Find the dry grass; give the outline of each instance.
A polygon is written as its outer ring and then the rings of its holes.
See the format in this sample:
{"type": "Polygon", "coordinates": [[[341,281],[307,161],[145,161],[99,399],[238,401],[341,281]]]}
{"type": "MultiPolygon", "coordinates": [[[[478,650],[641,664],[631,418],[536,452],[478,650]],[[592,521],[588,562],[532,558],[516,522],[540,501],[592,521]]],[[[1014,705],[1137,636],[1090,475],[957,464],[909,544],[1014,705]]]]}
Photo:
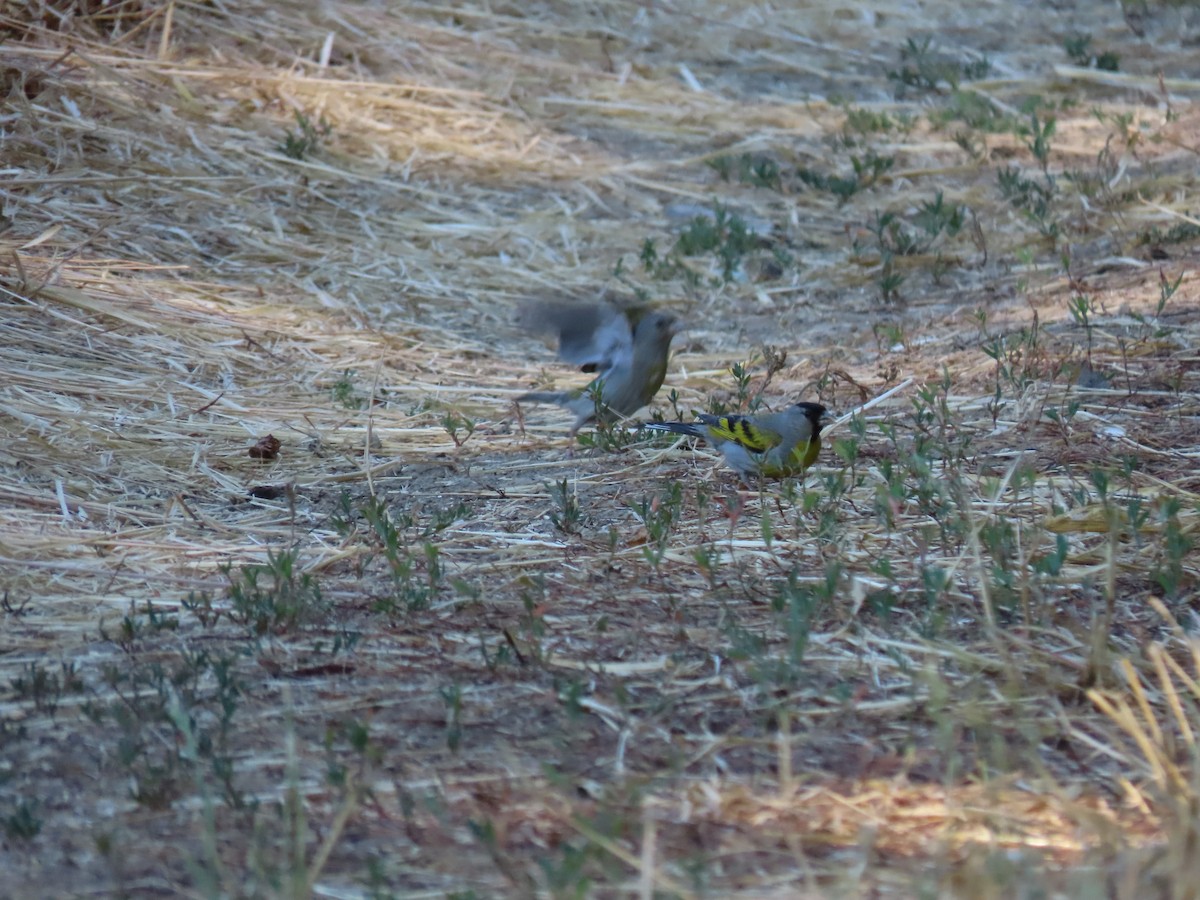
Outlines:
{"type": "Polygon", "coordinates": [[[1195,4],[1083,4],[1062,12],[998,3],[773,10],[754,4],[425,4],[33,1],[0,4],[4,231],[0,232],[0,581],[3,593],[0,813],[5,896],[1072,896],[1193,897],[1200,794],[1195,758],[1200,672],[1195,627],[1200,391],[1195,4]],[[663,414],[803,396],[845,411],[884,398],[835,428],[808,482],[742,495],[707,451],[618,432],[571,451],[563,412],[511,404],[530,384],[569,380],[547,351],[511,326],[514,306],[529,295],[591,297],[603,290],[645,294],[689,319],[657,407],[663,414]],[[719,201],[755,237],[684,258],[672,248],[719,201]],[[1055,183],[1047,210],[1030,209],[1045,178],[1023,103],[1056,120],[1045,164],[1055,183]],[[1121,59],[1118,73],[1069,62],[1062,41],[1082,31],[1121,59]],[[1011,164],[1025,181],[1026,209],[1004,195],[997,174],[1011,164]],[[922,233],[937,193],[962,222],[922,233]],[[247,452],[269,434],[282,446],[271,460],[247,452]],[[770,375],[763,343],[788,352],[770,375]],[[729,367],[749,363],[741,391],[729,367]]]}

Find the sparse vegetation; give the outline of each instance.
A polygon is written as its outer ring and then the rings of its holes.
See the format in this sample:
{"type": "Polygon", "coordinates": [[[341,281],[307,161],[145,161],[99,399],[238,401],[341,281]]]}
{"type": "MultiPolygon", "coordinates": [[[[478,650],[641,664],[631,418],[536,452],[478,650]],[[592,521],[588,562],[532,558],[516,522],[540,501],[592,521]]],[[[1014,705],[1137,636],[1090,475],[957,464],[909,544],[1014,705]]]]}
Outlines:
{"type": "Polygon", "coordinates": [[[334,402],[347,409],[361,409],[365,403],[364,398],[359,395],[355,384],[356,374],[352,370],[346,369],[332,387],[331,391],[334,402]]]}
{"type": "Polygon", "coordinates": [[[1119,67],[1119,57],[1108,50],[1095,55],[1091,49],[1091,34],[1080,33],[1067,37],[1063,42],[1063,49],[1073,64],[1084,67],[1094,67],[1101,70],[1116,72],[1119,67]]]}
{"type": "Polygon", "coordinates": [[[998,172],[998,182],[1001,195],[1017,210],[1021,212],[1054,247],[1060,235],[1060,226],[1053,212],[1053,202],[1057,192],[1056,182],[1052,176],[1047,175],[1041,180],[1025,177],[1017,167],[1008,167],[998,172]]]}
{"type": "Polygon", "coordinates": [[[990,134],[1009,133],[1015,131],[1018,126],[1014,116],[1006,112],[994,101],[987,96],[976,91],[959,89],[952,92],[943,104],[936,108],[929,116],[934,125],[944,126],[954,122],[960,122],[973,129],[990,134]]]}
{"type": "Polygon", "coordinates": [[[902,91],[907,88],[932,91],[939,91],[943,89],[957,90],[961,82],[983,79],[991,72],[991,65],[986,55],[973,56],[961,61],[941,52],[931,36],[919,38],[908,37],[899,52],[901,67],[887,72],[888,78],[897,83],[902,91]]]}
{"type": "Polygon", "coordinates": [[[895,134],[902,137],[909,135],[916,126],[917,120],[914,115],[904,112],[889,113],[885,111],[853,107],[846,107],[846,117],[840,137],[841,145],[849,148],[857,146],[863,141],[874,136],[895,134]]]}
{"type": "Polygon", "coordinates": [[[442,416],[441,425],[456,447],[462,447],[475,432],[477,425],[475,420],[451,408],[442,416]]]}
{"type": "Polygon", "coordinates": [[[895,165],[895,158],[891,156],[880,156],[870,149],[860,155],[850,155],[849,159],[852,175],[830,175],[804,167],[796,169],[796,178],[804,184],[814,189],[828,192],[844,203],[856,194],[875,185],[895,165]]]}
{"type": "MultiPolygon", "coordinates": [[[[733,181],[782,192],[791,192],[807,188],[829,193],[843,202],[860,192],[875,185],[896,164],[893,156],[881,156],[868,147],[863,153],[847,153],[848,168],[844,174],[836,174],[805,166],[785,168],[773,159],[764,155],[717,156],[707,163],[727,182],[733,181]]],[[[689,230],[682,235],[676,249],[688,255],[721,247],[721,214],[717,205],[711,225],[706,218],[694,219],[689,230]]],[[[912,128],[911,122],[895,126],[883,115],[883,121],[864,121],[861,114],[857,116],[848,115],[846,128],[839,142],[842,149],[858,147],[860,140],[849,136],[852,129],[861,134],[871,133],[867,129],[912,128]]],[[[731,230],[737,257],[743,255],[751,246],[738,247],[737,218],[728,218],[727,230],[731,230]]],[[[643,264],[647,262],[643,250],[643,264]]]]}
{"type": "Polygon", "coordinates": [[[711,253],[719,262],[721,279],[725,282],[731,281],[739,270],[742,260],[755,246],[755,239],[744,220],[740,216],[731,213],[720,204],[715,202],[712,216],[703,215],[694,217],[686,229],[679,235],[672,250],[673,254],[683,257],[693,257],[711,253]]]}
{"type": "Polygon", "coordinates": [[[322,117],[316,125],[302,111],[296,110],[294,114],[297,127],[295,131],[287,130],[284,139],[276,148],[290,159],[300,161],[313,154],[324,142],[332,132],[332,126],[322,117]]]}
{"type": "Polygon", "coordinates": [[[708,164],[727,182],[736,182],[779,191],[782,186],[781,168],[775,160],[768,156],[743,153],[737,156],[718,156],[709,160],[708,164]]]}
{"type": "MultiPolygon", "coordinates": [[[[1197,525],[1197,340],[1195,111],[1179,98],[1192,57],[1165,4],[1125,4],[1128,28],[1064,37],[1062,9],[973,7],[962,28],[866,9],[857,20],[774,7],[764,23],[704,2],[674,13],[651,3],[619,23],[608,6],[503,9],[340,5],[335,24],[298,4],[69,4],[33,0],[2,16],[5,176],[0,241],[0,616],[3,622],[0,812],[5,890],[15,896],[609,896],[1177,896],[1197,884],[1197,525]],[[509,323],[528,296],[590,297],[602,289],[617,302],[667,304],[687,321],[648,417],[771,410],[812,399],[834,411],[817,464],[804,477],[743,487],[709,448],[603,418],[569,443],[561,408],[512,409],[542,359],[509,323]],[[247,455],[267,435],[280,453],[247,455]]],[[[567,354],[588,369],[613,343],[567,354]]]]}
{"type": "Polygon", "coordinates": [[[550,493],[554,506],[549,515],[556,528],[566,534],[577,534],[582,524],[583,517],[579,501],[574,489],[568,482],[565,477],[558,482],[550,486],[550,493]]]}
{"type": "Polygon", "coordinates": [[[245,565],[235,574],[229,565],[223,570],[230,580],[227,596],[229,607],[227,615],[233,622],[246,628],[254,636],[291,632],[306,624],[313,624],[328,610],[315,577],[311,573],[297,570],[298,554],[294,549],[277,553],[269,552],[266,565],[245,565]]]}

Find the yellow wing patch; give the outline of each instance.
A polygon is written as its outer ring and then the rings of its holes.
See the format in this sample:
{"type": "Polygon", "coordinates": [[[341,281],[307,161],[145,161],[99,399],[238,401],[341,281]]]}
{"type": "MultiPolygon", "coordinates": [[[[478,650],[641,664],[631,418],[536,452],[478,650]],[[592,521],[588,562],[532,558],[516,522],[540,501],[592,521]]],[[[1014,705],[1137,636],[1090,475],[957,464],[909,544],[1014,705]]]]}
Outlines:
{"type": "Polygon", "coordinates": [[[773,431],[753,425],[746,417],[736,416],[702,417],[713,440],[727,440],[738,444],[751,452],[764,453],[780,443],[782,437],[773,431]]]}

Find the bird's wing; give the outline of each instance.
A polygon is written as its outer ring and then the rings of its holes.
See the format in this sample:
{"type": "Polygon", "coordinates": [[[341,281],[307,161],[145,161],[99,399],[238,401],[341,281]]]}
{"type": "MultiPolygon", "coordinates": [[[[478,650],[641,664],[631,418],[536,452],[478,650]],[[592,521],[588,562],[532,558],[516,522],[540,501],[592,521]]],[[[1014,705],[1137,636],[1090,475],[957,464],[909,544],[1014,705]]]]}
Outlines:
{"type": "Polygon", "coordinates": [[[739,415],[715,416],[702,414],[698,417],[708,428],[708,434],[715,440],[731,441],[753,453],[765,453],[780,444],[783,439],[781,434],[756,422],[750,417],[739,415]]]}
{"type": "Polygon", "coordinates": [[[559,340],[559,355],[563,360],[577,365],[585,372],[607,373],[615,368],[632,366],[633,352],[631,320],[626,311],[610,303],[539,302],[529,304],[522,308],[519,320],[523,326],[534,331],[556,333],[559,340]]]}

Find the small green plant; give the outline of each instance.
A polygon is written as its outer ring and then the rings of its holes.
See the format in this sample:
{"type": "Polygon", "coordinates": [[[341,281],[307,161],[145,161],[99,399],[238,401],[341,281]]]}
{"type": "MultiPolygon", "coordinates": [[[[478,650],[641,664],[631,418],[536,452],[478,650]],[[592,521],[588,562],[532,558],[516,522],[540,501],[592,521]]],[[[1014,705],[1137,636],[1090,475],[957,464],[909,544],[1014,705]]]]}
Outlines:
{"type": "Polygon", "coordinates": [[[247,628],[255,636],[286,633],[317,620],[327,608],[316,579],[311,573],[297,571],[298,550],[287,550],[277,553],[269,550],[266,565],[244,565],[235,576],[230,563],[220,569],[231,580],[226,595],[230,605],[228,619],[247,628]]]}
{"type": "Polygon", "coordinates": [[[440,689],[439,693],[445,706],[445,727],[446,743],[449,750],[456,753],[461,746],[463,734],[462,717],[462,707],[463,695],[462,686],[457,683],[453,683],[440,689]]]}
{"type": "Polygon", "coordinates": [[[731,412],[756,412],[763,406],[763,396],[768,390],[776,374],[786,366],[788,353],[769,344],[763,344],[758,353],[752,354],[746,361],[733,363],[729,370],[734,380],[734,391],[732,402],[728,402],[718,394],[709,395],[706,412],[712,415],[724,415],[731,412]],[[761,377],[754,373],[760,363],[766,368],[761,377]]]}
{"type": "MultiPolygon", "coordinates": [[[[680,396],[677,389],[671,388],[668,393],[667,398],[671,408],[671,419],[678,420],[682,418],[683,414],[680,404],[680,396]]],[[[654,421],[665,421],[661,411],[655,410],[653,414],[654,421]]]]}
{"type": "Polygon", "coordinates": [[[945,202],[943,192],[939,190],[933,200],[923,201],[917,212],[912,218],[912,223],[924,233],[926,250],[938,239],[944,237],[950,238],[956,236],[961,230],[965,222],[966,207],[958,204],[949,205],[945,202]]]}
{"type": "Polygon", "coordinates": [[[948,369],[944,368],[941,380],[927,382],[919,387],[913,400],[913,430],[915,437],[913,449],[918,451],[929,450],[931,457],[937,455],[943,466],[964,462],[971,453],[972,432],[959,427],[957,416],[950,406],[948,399],[953,383],[948,369]]]}
{"type": "Polygon", "coordinates": [[[730,212],[720,203],[714,202],[712,216],[700,215],[693,217],[689,225],[679,236],[672,252],[686,258],[712,253],[721,264],[721,279],[727,283],[733,280],[740,268],[743,259],[756,245],[757,241],[743,218],[730,212]]]}
{"type": "Polygon", "coordinates": [[[1076,294],[1071,297],[1068,305],[1068,309],[1073,320],[1077,324],[1084,328],[1087,342],[1087,358],[1090,364],[1092,354],[1094,319],[1096,313],[1095,302],[1092,297],[1086,294],[1076,294]]]}
{"type": "Polygon", "coordinates": [[[1090,47],[1092,35],[1084,33],[1077,33],[1066,37],[1063,42],[1063,47],[1068,57],[1074,64],[1087,67],[1091,59],[1090,47]]]}
{"type": "Polygon", "coordinates": [[[474,420],[452,409],[446,411],[441,420],[441,425],[449,436],[456,447],[462,447],[475,432],[477,424],[474,420]]]}
{"type": "Polygon", "coordinates": [[[708,582],[710,589],[716,590],[718,584],[718,575],[721,559],[721,551],[717,546],[711,543],[703,543],[693,551],[692,558],[697,567],[708,582]]]}
{"type": "Polygon", "coordinates": [[[881,156],[872,151],[868,151],[864,156],[855,155],[850,157],[851,167],[855,176],[856,185],[860,187],[868,187],[877,183],[881,177],[893,168],[895,164],[895,156],[881,156]]]}
{"type": "Polygon", "coordinates": [[[750,360],[747,364],[737,362],[731,365],[730,372],[734,379],[736,387],[736,410],[748,410],[750,402],[750,391],[753,378],[750,367],[754,360],[750,360]]]}
{"type": "MultiPolygon", "coordinates": [[[[542,643],[548,629],[544,618],[545,610],[546,588],[544,578],[540,575],[522,577],[519,582],[521,586],[520,596],[522,607],[522,614],[519,621],[519,634],[522,639],[521,648],[525,655],[520,661],[524,664],[530,661],[544,663],[548,655],[542,643]]],[[[506,632],[511,647],[517,648],[519,643],[506,632]]]]}
{"type": "Polygon", "coordinates": [[[426,608],[439,589],[441,578],[440,554],[436,545],[429,541],[423,542],[421,555],[416,554],[405,531],[413,524],[409,518],[396,521],[385,503],[380,498],[373,498],[362,506],[362,513],[382,553],[392,581],[392,592],[375,603],[377,611],[392,613],[398,608],[410,611],[426,608]],[[420,557],[424,557],[423,572],[420,557]]]}
{"type": "Polygon", "coordinates": [[[236,673],[237,656],[186,648],[180,649],[173,664],[156,659],[143,663],[135,659],[127,665],[107,664],[101,670],[103,681],[113,699],[85,703],[81,709],[94,724],[113,723],[120,731],[113,759],[129,782],[132,797],[139,805],[152,809],[165,809],[181,796],[188,782],[211,774],[219,784],[225,801],[235,808],[242,808],[247,802],[235,784],[233,758],[230,748],[234,720],[243,691],[236,673]]]}
{"type": "MultiPolygon", "coordinates": [[[[645,238],[638,256],[644,271],[657,280],[681,279],[690,291],[699,288],[703,280],[701,274],[692,267],[684,263],[677,253],[668,252],[664,255],[659,253],[656,242],[651,238],[645,238]]],[[[644,290],[634,289],[641,300],[646,299],[644,290]]]]}
{"type": "Polygon", "coordinates": [[[646,532],[645,540],[642,544],[642,552],[645,559],[657,570],[661,563],[668,548],[669,540],[682,508],[682,485],[677,481],[672,483],[658,496],[653,498],[643,497],[637,505],[631,507],[642,523],[646,532]]]}
{"type": "Polygon", "coordinates": [[[1064,39],[1063,48],[1071,62],[1077,66],[1084,67],[1093,67],[1100,70],[1116,72],[1119,68],[1119,56],[1109,50],[1095,55],[1091,49],[1091,34],[1077,33],[1064,39]]]}
{"type": "Polygon", "coordinates": [[[836,438],[832,444],[833,457],[849,468],[835,468],[821,473],[817,490],[803,492],[801,508],[803,515],[816,517],[814,532],[821,541],[836,545],[847,529],[847,520],[842,505],[853,489],[862,483],[862,476],[856,475],[855,468],[859,452],[859,438],[836,438]]]}
{"type": "Polygon", "coordinates": [[[944,86],[951,90],[956,90],[961,82],[985,78],[991,72],[991,64],[985,55],[962,62],[940,54],[930,37],[920,39],[908,38],[899,52],[901,65],[898,69],[887,71],[888,79],[898,83],[902,89],[909,87],[931,91],[939,91],[944,86]]]}
{"type": "Polygon", "coordinates": [[[102,618],[99,628],[101,636],[104,640],[111,640],[127,653],[134,654],[139,643],[150,637],[164,632],[177,630],[179,626],[178,618],[160,611],[151,600],[147,599],[141,616],[135,603],[131,601],[129,612],[121,619],[119,629],[115,634],[108,631],[102,618]]]}
{"type": "Polygon", "coordinates": [[[638,255],[639,260],[646,271],[653,271],[660,265],[660,257],[655,240],[651,238],[645,238],[638,255]]]}
{"type": "Polygon", "coordinates": [[[1154,226],[1138,236],[1138,243],[1142,245],[1155,246],[1163,246],[1200,240],[1200,226],[1190,221],[1183,221],[1164,231],[1154,226]]]}
{"type": "MultiPolygon", "coordinates": [[[[217,850],[218,827],[215,809],[203,782],[196,782],[201,806],[197,854],[187,861],[190,880],[199,896],[214,897],[243,895],[293,897],[309,897],[357,809],[370,794],[370,769],[373,753],[364,735],[353,738],[366,741],[353,770],[339,763],[327,769],[324,795],[333,807],[331,819],[318,827],[311,820],[311,785],[302,781],[294,718],[290,708],[286,710],[281,734],[275,736],[283,756],[279,795],[248,806],[239,818],[238,846],[227,848],[237,855],[238,864],[230,865],[225,845],[217,850]]],[[[174,706],[168,711],[181,746],[180,757],[192,764],[204,756],[204,737],[186,708],[174,706]]],[[[326,752],[337,746],[326,730],[326,752]]]]}
{"type": "Polygon", "coordinates": [[[1056,119],[1053,115],[1045,118],[1040,117],[1035,109],[1029,113],[1029,123],[1018,128],[1017,135],[1023,137],[1027,148],[1038,162],[1044,174],[1048,177],[1048,170],[1051,147],[1050,140],[1056,132],[1056,119]]]}
{"type": "Polygon", "coordinates": [[[918,122],[915,116],[905,113],[891,113],[847,106],[846,116],[839,142],[841,146],[848,147],[856,146],[861,138],[871,135],[898,132],[905,135],[909,134],[918,122]]]}
{"type": "MultiPolygon", "coordinates": [[[[331,525],[344,541],[363,540],[371,552],[357,555],[355,563],[360,580],[378,569],[376,563],[381,562],[390,581],[390,590],[377,591],[374,606],[376,611],[391,613],[401,610],[410,611],[426,607],[446,583],[439,546],[432,541],[438,534],[470,516],[473,507],[465,501],[418,510],[392,508],[379,497],[371,497],[355,508],[348,493],[344,492],[339,498],[337,511],[329,517],[331,525]]],[[[478,597],[478,586],[460,578],[451,578],[448,583],[461,598],[471,601],[478,597]]],[[[350,648],[357,640],[357,634],[341,633],[335,641],[334,652],[350,648]]]]}
{"type": "MultiPolygon", "coordinates": [[[[1161,326],[1161,318],[1167,304],[1182,282],[1182,274],[1172,283],[1160,268],[1159,273],[1160,296],[1152,322],[1145,316],[1136,312],[1131,312],[1131,317],[1141,325],[1140,339],[1145,340],[1150,337],[1162,338],[1169,334],[1170,329],[1161,326]]],[[[1132,388],[1129,371],[1128,343],[1126,337],[1119,337],[1118,343],[1125,366],[1126,380],[1132,393],[1132,388]]]]}
{"type": "Polygon", "coordinates": [[[961,122],[971,128],[982,132],[995,134],[1012,132],[1018,125],[1016,120],[985,95],[973,90],[955,90],[947,98],[943,105],[930,112],[930,120],[933,124],[942,126],[954,121],[961,122]]]}
{"type": "Polygon", "coordinates": [[[881,156],[872,149],[861,155],[851,155],[850,162],[853,174],[849,176],[829,175],[804,167],[798,168],[795,173],[797,179],[802,183],[814,189],[832,193],[842,204],[855,194],[876,184],[895,164],[895,156],[881,156]]]}
{"type": "Polygon", "coordinates": [[[547,897],[582,900],[591,895],[592,879],[586,874],[592,861],[598,854],[598,849],[589,841],[562,841],[553,851],[540,857],[538,863],[545,881],[547,897]]]}
{"type": "Polygon", "coordinates": [[[1141,140],[1142,134],[1133,112],[1114,113],[1112,119],[1115,129],[1116,136],[1120,138],[1126,150],[1136,155],[1137,147],[1141,140]]]}
{"type": "Polygon", "coordinates": [[[1054,177],[1047,173],[1042,181],[1025,178],[1017,167],[1006,167],[998,172],[998,181],[1001,194],[1016,209],[1024,214],[1029,220],[1035,224],[1042,235],[1056,243],[1060,233],[1060,228],[1052,213],[1052,203],[1058,191],[1054,177]]]}
{"type": "Polygon", "coordinates": [[[1078,400],[1067,400],[1061,408],[1049,407],[1044,410],[1045,416],[1057,426],[1064,441],[1070,441],[1070,426],[1082,405],[1078,400]]]}
{"type": "Polygon", "coordinates": [[[31,700],[38,711],[54,716],[64,693],[78,693],[85,687],[76,670],[74,663],[62,662],[60,666],[60,673],[44,669],[39,662],[33,661],[22,668],[22,675],[12,680],[11,684],[17,700],[31,700]]]}
{"type": "Polygon", "coordinates": [[[206,591],[196,592],[192,591],[180,601],[183,609],[193,615],[203,628],[208,629],[214,628],[221,619],[222,613],[220,607],[214,604],[212,595],[206,591]]]}
{"type": "Polygon", "coordinates": [[[323,741],[326,758],[326,783],[343,790],[349,787],[363,771],[368,771],[382,761],[383,751],[379,744],[372,740],[369,721],[352,718],[330,722],[326,727],[323,741]],[[346,765],[345,754],[350,754],[354,765],[346,765]]]}
{"type": "Polygon", "coordinates": [[[1022,581],[1026,574],[1019,556],[1020,541],[1018,525],[1006,516],[988,516],[978,522],[976,532],[983,551],[981,561],[984,573],[990,580],[987,597],[992,608],[1010,616],[1020,601],[1022,581]]]}
{"type": "MultiPolygon", "coordinates": [[[[879,273],[878,280],[882,300],[887,303],[899,300],[899,290],[905,279],[896,262],[897,257],[909,257],[934,253],[931,273],[936,283],[940,281],[949,265],[942,253],[942,246],[961,232],[966,222],[967,208],[961,205],[946,203],[943,193],[939,191],[932,200],[924,201],[915,214],[905,219],[893,212],[876,213],[868,232],[874,236],[879,259],[879,273]]],[[[855,249],[862,249],[856,240],[855,249]]]]}
{"type": "Polygon", "coordinates": [[[894,352],[907,349],[909,340],[902,322],[879,321],[872,325],[872,332],[879,352],[894,352]]]}
{"type": "Polygon", "coordinates": [[[725,182],[737,181],[741,183],[777,191],[782,188],[782,171],[778,163],[771,157],[759,154],[743,153],[737,156],[723,155],[708,160],[707,164],[717,172],[725,182]]]}
{"type": "Polygon", "coordinates": [[[1183,280],[1184,274],[1181,272],[1177,278],[1173,281],[1168,278],[1163,270],[1159,269],[1159,275],[1160,297],[1157,303],[1155,317],[1161,317],[1169,300],[1173,297],[1183,280]]]}
{"type": "Polygon", "coordinates": [[[364,406],[365,402],[364,398],[358,394],[355,384],[355,373],[349,369],[345,369],[330,391],[334,401],[346,409],[358,410],[364,406]]]}
{"type": "Polygon", "coordinates": [[[559,530],[567,534],[577,534],[581,526],[583,517],[577,494],[565,477],[559,481],[549,486],[549,492],[556,507],[550,511],[551,521],[559,530]]]}
{"type": "Polygon", "coordinates": [[[15,809],[4,818],[4,830],[7,837],[14,840],[30,840],[35,837],[41,832],[43,821],[37,814],[37,804],[33,801],[22,799],[16,805],[15,809]]]}
{"type": "Polygon", "coordinates": [[[1177,497],[1167,497],[1162,500],[1157,511],[1157,518],[1161,528],[1161,544],[1150,576],[1168,600],[1177,600],[1189,585],[1184,563],[1195,544],[1182,526],[1178,516],[1183,506],[1177,497]]]}
{"type": "MultiPolygon", "coordinates": [[[[749,270],[756,277],[777,278],[796,265],[796,258],[768,234],[758,235],[745,219],[714,200],[712,212],[693,216],[668,251],[662,252],[652,237],[644,240],[638,256],[644,271],[656,280],[663,281],[679,278],[689,290],[697,290],[705,286],[714,287],[749,278],[747,261],[762,263],[749,270]]],[[[762,186],[781,185],[782,174],[774,164],[761,161],[748,164],[745,177],[762,186]]],[[[728,168],[718,163],[720,171],[728,168]]],[[[635,287],[635,293],[646,295],[635,287]]]]}
{"type": "Polygon", "coordinates": [[[885,249],[881,255],[881,261],[877,282],[879,286],[881,299],[884,304],[897,303],[900,299],[899,290],[905,279],[905,275],[897,270],[895,262],[895,254],[885,249]]]}
{"type": "Polygon", "coordinates": [[[899,52],[901,67],[887,72],[887,77],[903,86],[913,86],[926,89],[937,89],[938,85],[944,82],[949,83],[951,87],[957,87],[957,69],[945,61],[936,59],[933,52],[933,45],[931,37],[925,37],[919,40],[909,37],[899,52]]]}
{"type": "Polygon", "coordinates": [[[963,80],[970,81],[974,81],[986,79],[991,73],[991,63],[985,53],[976,58],[967,60],[961,64],[961,68],[963,80]]]}
{"type": "Polygon", "coordinates": [[[952,134],[952,138],[957,145],[966,152],[971,159],[977,162],[984,162],[988,156],[988,148],[985,140],[968,131],[957,130],[952,134]]]}
{"type": "MultiPolygon", "coordinates": [[[[459,501],[445,507],[436,507],[431,511],[425,510],[429,516],[427,524],[420,531],[421,538],[429,538],[451,527],[454,523],[459,522],[469,517],[473,509],[466,501],[459,501]]],[[[409,528],[414,527],[410,516],[403,523],[404,527],[409,528]]]]}
{"type": "Polygon", "coordinates": [[[921,634],[927,638],[933,638],[942,631],[947,615],[947,611],[942,599],[950,587],[949,572],[940,565],[928,562],[920,564],[921,589],[924,601],[925,616],[922,623],[921,634]]]}
{"type": "Polygon", "coordinates": [[[302,160],[315,151],[332,132],[332,127],[323,116],[315,127],[305,114],[298,110],[294,112],[297,127],[296,131],[287,130],[284,140],[276,148],[286,156],[295,160],[302,160]]]}
{"type": "Polygon", "coordinates": [[[960,205],[949,206],[945,203],[943,194],[939,191],[932,201],[924,201],[916,213],[909,219],[903,219],[893,212],[877,213],[870,230],[875,237],[881,251],[899,256],[914,256],[929,252],[941,241],[956,236],[965,224],[966,208],[960,205]]]}
{"type": "Polygon", "coordinates": [[[835,597],[842,577],[842,570],[839,563],[832,561],[827,563],[822,577],[814,582],[811,577],[805,578],[793,567],[785,577],[768,590],[773,617],[769,631],[764,634],[751,633],[730,614],[725,632],[730,644],[730,658],[747,661],[750,674],[771,708],[775,709],[780,699],[789,697],[791,692],[802,686],[811,675],[805,660],[813,625],[835,597]]]}

